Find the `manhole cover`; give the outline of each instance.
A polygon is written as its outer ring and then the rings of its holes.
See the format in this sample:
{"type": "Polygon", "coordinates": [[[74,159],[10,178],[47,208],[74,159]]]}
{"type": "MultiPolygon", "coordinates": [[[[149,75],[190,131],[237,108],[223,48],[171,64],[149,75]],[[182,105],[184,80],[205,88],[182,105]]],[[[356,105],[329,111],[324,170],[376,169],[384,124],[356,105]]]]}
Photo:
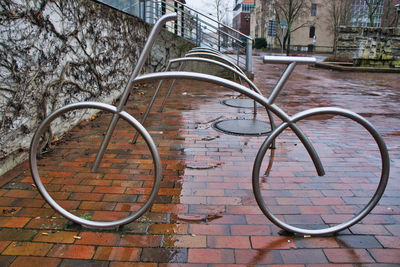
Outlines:
{"type": "Polygon", "coordinates": [[[262,121],[250,119],[228,119],[224,120],[218,121],[213,124],[213,128],[224,133],[234,135],[241,135],[260,136],[267,135],[271,132],[269,122],[262,121]]]}
{"type": "MultiPolygon", "coordinates": [[[[240,108],[253,108],[254,106],[254,101],[250,99],[243,99],[239,98],[237,99],[231,99],[223,100],[222,103],[228,106],[240,108]]],[[[256,102],[256,107],[259,108],[263,107],[261,104],[257,103],[256,102]]]]}

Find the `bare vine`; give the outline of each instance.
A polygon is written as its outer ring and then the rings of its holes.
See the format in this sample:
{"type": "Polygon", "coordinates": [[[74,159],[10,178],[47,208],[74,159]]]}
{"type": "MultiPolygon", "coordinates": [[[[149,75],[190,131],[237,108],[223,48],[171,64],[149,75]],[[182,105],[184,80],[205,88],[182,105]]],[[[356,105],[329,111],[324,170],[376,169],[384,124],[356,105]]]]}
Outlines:
{"type": "MultiPolygon", "coordinates": [[[[128,30],[135,33],[145,30],[134,23],[134,18],[127,19],[127,16],[116,12],[94,2],[81,0],[28,0],[24,1],[10,0],[0,0],[0,141],[0,159],[4,158],[18,150],[27,150],[30,137],[39,123],[55,109],[66,104],[79,101],[98,100],[114,101],[107,98],[112,90],[121,90],[136,60],[137,44],[123,37],[132,34],[123,31],[128,30]],[[18,141],[19,136],[26,135],[25,142],[18,141]]],[[[134,41],[144,42],[146,34],[137,34],[143,38],[134,41]]]]}
{"type": "MultiPolygon", "coordinates": [[[[7,157],[26,152],[33,134],[39,123],[54,110],[66,104],[82,101],[99,101],[112,103],[123,89],[141,51],[148,34],[150,27],[135,17],[131,17],[90,0],[0,0],[0,166],[7,157]]],[[[151,71],[163,69],[169,57],[176,57],[185,52],[185,48],[163,39],[158,46],[148,67],[151,71]]],[[[77,123],[76,119],[71,118],[70,124],[77,123]]],[[[165,38],[172,38],[166,33],[162,33],[165,38]]],[[[46,139],[51,140],[51,129],[46,139]]]]}

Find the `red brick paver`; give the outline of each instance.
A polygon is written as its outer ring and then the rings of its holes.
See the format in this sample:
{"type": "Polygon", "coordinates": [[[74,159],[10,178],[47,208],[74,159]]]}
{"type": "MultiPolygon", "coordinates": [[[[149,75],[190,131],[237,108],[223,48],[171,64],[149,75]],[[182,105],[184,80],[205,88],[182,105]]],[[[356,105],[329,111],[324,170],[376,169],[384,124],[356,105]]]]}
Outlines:
{"type": "MultiPolygon", "coordinates": [[[[270,222],[262,213],[253,197],[251,175],[254,159],[265,137],[233,136],[215,131],[212,127],[213,120],[233,118],[253,119],[252,109],[227,107],[219,102],[239,95],[222,87],[192,81],[177,81],[163,113],[157,112],[167,89],[164,85],[145,126],[155,141],[161,157],[163,181],[153,207],[136,221],[117,229],[97,230],[84,228],[65,219],[46,204],[33,184],[27,161],[0,177],[0,266],[112,266],[175,267],[272,265],[277,266],[341,266],[389,264],[400,265],[400,145],[399,90],[397,74],[341,73],[301,66],[297,66],[291,78],[275,102],[290,115],[312,107],[331,106],[349,108],[365,117],[379,130],[386,142],[391,156],[391,173],[388,187],[378,206],[361,222],[333,236],[315,237],[287,234],[270,222]]],[[[378,180],[380,167],[376,148],[370,145],[370,137],[364,135],[361,128],[339,117],[324,116],[303,121],[297,124],[312,141],[320,156],[327,174],[319,178],[304,148],[291,131],[285,131],[277,140],[277,148],[265,156],[261,170],[260,185],[265,202],[273,213],[286,222],[317,228],[323,224],[339,222],[357,212],[360,204],[366,203],[378,180]]],[[[120,122],[98,172],[90,173],[90,166],[109,119],[106,113],[93,120],[84,121],[54,145],[54,150],[44,154],[39,163],[42,180],[51,196],[65,208],[80,217],[106,221],[123,218],[143,205],[152,189],[154,168],[150,153],[141,137],[136,144],[129,143],[135,132],[126,122],[120,122]]],[[[263,65],[260,57],[254,57],[255,84],[267,96],[284,67],[277,65],[263,65]]],[[[151,84],[144,84],[133,93],[128,103],[130,113],[139,120],[156,87],[151,84]]],[[[256,119],[267,121],[266,111],[259,109],[256,119]]]]}

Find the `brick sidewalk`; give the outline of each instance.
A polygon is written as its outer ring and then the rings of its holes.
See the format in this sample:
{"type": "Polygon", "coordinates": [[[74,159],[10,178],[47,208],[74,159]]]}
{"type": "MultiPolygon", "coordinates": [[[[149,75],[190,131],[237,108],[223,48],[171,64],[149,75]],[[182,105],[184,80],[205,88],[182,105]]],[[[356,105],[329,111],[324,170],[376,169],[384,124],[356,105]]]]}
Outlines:
{"type": "MultiPolygon", "coordinates": [[[[237,96],[233,91],[199,82],[178,82],[163,113],[156,112],[162,102],[159,97],[145,126],[157,144],[163,166],[163,180],[157,199],[150,211],[136,221],[117,230],[89,230],[73,224],[58,214],[45,203],[33,184],[27,163],[22,164],[1,177],[0,200],[0,266],[213,266],[223,265],[238,266],[278,264],[301,266],[334,264],[342,266],[357,264],[400,264],[400,131],[398,74],[341,73],[298,66],[276,103],[285,111],[291,114],[313,107],[336,106],[350,109],[364,116],[378,128],[387,143],[391,158],[391,174],[387,189],[378,206],[358,224],[334,236],[326,237],[308,237],[287,235],[265,218],[256,203],[252,192],[251,175],[254,158],[265,137],[231,136],[215,131],[211,125],[216,119],[253,118],[251,110],[224,106],[219,101],[237,96]]],[[[260,180],[264,198],[269,208],[283,220],[317,228],[325,224],[334,224],[354,213],[368,199],[379,177],[379,156],[369,137],[347,120],[326,117],[307,120],[298,124],[312,140],[326,168],[327,175],[319,178],[303,147],[289,130],[277,140],[277,148],[265,158],[262,168],[264,175],[260,180]]],[[[128,125],[120,124],[98,173],[90,173],[88,161],[94,154],[108,120],[107,113],[76,126],[65,138],[54,143],[54,151],[44,154],[39,166],[47,190],[65,208],[82,217],[90,216],[92,220],[107,220],[121,218],[140,207],[147,197],[152,186],[153,168],[151,157],[141,138],[136,145],[128,144],[134,133],[128,125]]],[[[262,65],[260,58],[254,58],[255,82],[266,96],[282,70],[282,66],[262,65]]],[[[131,115],[139,119],[155,88],[149,84],[133,95],[129,103],[131,115]]],[[[257,119],[266,121],[266,113],[259,108],[257,119]]]]}

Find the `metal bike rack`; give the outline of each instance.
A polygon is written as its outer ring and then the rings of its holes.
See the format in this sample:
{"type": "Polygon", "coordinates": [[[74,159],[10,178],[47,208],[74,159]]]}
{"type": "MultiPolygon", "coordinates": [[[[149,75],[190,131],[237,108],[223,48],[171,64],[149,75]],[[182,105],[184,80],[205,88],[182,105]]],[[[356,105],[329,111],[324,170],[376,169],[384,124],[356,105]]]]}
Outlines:
{"type": "MultiPolygon", "coordinates": [[[[149,38],[117,106],[94,102],[83,102],[67,105],[55,111],[40,124],[31,142],[30,159],[31,174],[40,193],[50,206],[65,217],[81,225],[92,228],[113,228],[129,223],[138,218],[151,207],[153,200],[157,195],[161,180],[161,161],[155,144],[150,135],[138,121],[125,111],[126,103],[133,86],[137,84],[169,80],[195,80],[218,85],[244,95],[254,101],[279,118],[283,122],[275,127],[260,147],[253,165],[252,178],[253,192],[258,205],[266,217],[278,226],[290,232],[315,235],[324,235],[334,233],[350,227],[369,214],[381,198],[388,182],[390,166],[389,154],[383,139],[376,129],[366,119],[351,111],[339,108],[313,108],[290,116],[273,103],[296,65],[301,63],[305,64],[310,63],[315,59],[295,58],[275,58],[265,57],[263,61],[289,64],[268,98],[264,97],[254,85],[246,78],[240,75],[249,84],[251,88],[246,87],[239,83],[211,75],[193,72],[175,71],[138,75],[149,53],[156,36],[166,22],[177,18],[175,14],[170,14],[162,17],[152,29],[149,38]],[[316,115],[327,115],[344,116],[365,128],[376,143],[379,149],[382,165],[379,184],[370,201],[353,217],[342,223],[322,229],[306,229],[287,224],[271,212],[263,199],[259,183],[261,166],[264,156],[275,140],[285,129],[290,128],[304,146],[314,165],[317,174],[321,176],[326,174],[321,161],[312,143],[296,123],[316,115]],[[96,171],[104,154],[119,119],[125,120],[142,136],[151,153],[154,167],[154,180],[153,187],[147,200],[141,208],[124,218],[113,221],[96,221],[79,217],[66,210],[51,197],[42,183],[38,168],[37,156],[40,145],[41,137],[51,122],[68,112],[87,108],[91,108],[111,113],[112,117],[106,134],[97,153],[95,161],[92,167],[92,172],[96,171]]],[[[225,64],[226,67],[232,71],[241,72],[225,64]]]]}
{"type": "Polygon", "coordinates": [[[291,117],[274,104],[270,104],[270,100],[243,86],[231,81],[218,77],[205,74],[185,72],[165,72],[159,73],[149,74],[137,77],[136,81],[139,83],[161,80],[171,79],[196,80],[216,84],[243,94],[259,103],[283,121],[266,139],[260,149],[254,162],[252,176],[253,192],[258,204],[265,216],[278,226],[285,230],[295,233],[314,235],[323,235],[335,233],[351,226],[363,219],[375,206],[382,196],[387,184],[389,176],[390,164],[389,154],[385,142],[381,136],[371,123],[359,115],[351,111],[339,108],[312,108],[296,114],[291,117]],[[379,184],[372,198],[364,208],[352,218],[344,222],[337,225],[322,229],[305,229],[290,225],[284,222],[273,214],[268,208],[263,199],[259,185],[260,173],[263,157],[275,139],[287,128],[291,128],[296,135],[305,147],[314,164],[318,175],[323,176],[325,173],[317,153],[306,136],[296,125],[296,123],[311,116],[327,114],[343,116],[352,120],[358,123],[371,134],[379,149],[382,161],[382,169],[379,184]]]}

